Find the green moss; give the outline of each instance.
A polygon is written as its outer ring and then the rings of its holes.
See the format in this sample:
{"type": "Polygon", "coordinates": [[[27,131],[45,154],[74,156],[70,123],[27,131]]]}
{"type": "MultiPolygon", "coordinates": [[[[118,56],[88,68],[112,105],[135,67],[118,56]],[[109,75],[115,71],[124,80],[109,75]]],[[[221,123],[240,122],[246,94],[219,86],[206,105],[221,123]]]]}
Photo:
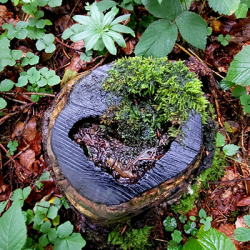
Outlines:
{"type": "Polygon", "coordinates": [[[220,149],[221,148],[216,148],[212,166],[211,168],[205,170],[197,179],[198,183],[199,181],[200,183],[201,188],[208,189],[209,189],[209,185],[208,182],[211,181],[217,181],[223,176],[225,171],[224,169],[226,165],[226,156],[223,151],[222,153],[220,149]]]}
{"type": "Polygon", "coordinates": [[[148,239],[149,234],[152,227],[146,226],[141,229],[130,229],[132,228],[127,229],[123,235],[122,236],[120,230],[118,231],[113,231],[109,234],[108,239],[108,244],[116,245],[120,245],[120,247],[124,250],[132,249],[135,250],[142,250],[147,249],[147,246],[150,246],[148,239]]]}
{"type": "Polygon", "coordinates": [[[179,200],[178,204],[171,205],[171,209],[176,213],[186,213],[191,209],[194,207],[194,203],[199,196],[199,189],[204,188],[208,189],[209,188],[208,183],[210,181],[218,181],[224,174],[224,168],[226,164],[226,156],[223,152],[221,153],[219,148],[216,148],[213,163],[211,168],[205,170],[201,175],[197,177],[197,183],[193,185],[192,186],[192,194],[188,193],[183,194],[182,198],[179,200]]]}
{"type": "Polygon", "coordinates": [[[167,127],[172,128],[173,135],[176,127],[188,119],[189,113],[192,109],[201,115],[205,124],[207,114],[205,110],[208,103],[201,90],[202,84],[189,70],[182,61],[174,62],[167,61],[167,58],[147,58],[135,57],[133,58],[126,58],[120,59],[114,63],[113,68],[109,71],[108,76],[103,85],[105,89],[122,98],[122,102],[120,106],[110,107],[109,112],[103,117],[103,121],[107,124],[116,123],[121,137],[130,142],[134,142],[144,140],[152,140],[156,135],[156,130],[163,130],[167,127]]]}
{"type": "Polygon", "coordinates": [[[180,213],[184,214],[186,213],[194,207],[194,203],[197,199],[199,196],[199,192],[198,194],[199,188],[197,184],[193,184],[191,188],[192,190],[192,194],[188,193],[183,194],[182,198],[178,201],[178,203],[171,206],[171,209],[176,213],[180,213]]]}

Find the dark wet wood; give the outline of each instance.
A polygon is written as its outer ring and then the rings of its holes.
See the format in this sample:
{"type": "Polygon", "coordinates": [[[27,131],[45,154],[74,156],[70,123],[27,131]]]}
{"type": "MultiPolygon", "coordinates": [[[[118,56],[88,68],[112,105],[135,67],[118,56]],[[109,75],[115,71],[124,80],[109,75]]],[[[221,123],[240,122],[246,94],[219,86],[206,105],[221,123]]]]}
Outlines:
{"type": "Polygon", "coordinates": [[[70,83],[62,92],[56,100],[54,106],[47,113],[47,123],[49,114],[50,118],[48,129],[48,134],[44,134],[44,141],[46,141],[47,151],[50,164],[54,171],[58,183],[71,203],[80,211],[89,217],[97,220],[106,222],[117,221],[139,213],[150,207],[154,206],[165,200],[170,201],[180,196],[186,189],[192,178],[192,173],[199,165],[202,154],[202,144],[203,139],[201,118],[199,115],[190,113],[188,122],[182,126],[182,131],[185,136],[181,144],[176,141],[172,142],[171,147],[161,159],[156,162],[155,167],[149,170],[137,183],[128,185],[117,182],[112,176],[95,166],[94,162],[88,161],[81,147],[74,141],[69,138],[69,132],[76,122],[82,119],[90,117],[95,118],[104,114],[107,109],[106,98],[110,95],[101,88],[102,79],[106,76],[106,72],[111,66],[105,65],[95,70],[89,74],[70,83]]]}

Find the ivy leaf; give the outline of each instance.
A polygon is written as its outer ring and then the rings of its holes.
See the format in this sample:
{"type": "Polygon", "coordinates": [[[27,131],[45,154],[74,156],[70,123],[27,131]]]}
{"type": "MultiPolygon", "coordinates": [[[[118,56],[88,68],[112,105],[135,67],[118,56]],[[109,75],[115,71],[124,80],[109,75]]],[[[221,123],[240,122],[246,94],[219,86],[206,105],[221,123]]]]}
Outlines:
{"type": "Polygon", "coordinates": [[[165,56],[172,51],[175,41],[176,41],[178,32],[175,24],[170,25],[172,24],[168,21],[164,20],[158,20],[149,25],[149,26],[143,34],[139,42],[136,46],[135,51],[136,56],[142,56],[147,57],[151,56],[156,57],[163,57],[165,56]]]}
{"type": "Polygon", "coordinates": [[[219,12],[220,14],[231,15],[236,11],[240,2],[240,0],[219,0],[221,1],[215,0],[208,0],[210,7],[215,11],[219,12]]]}
{"type": "Polygon", "coordinates": [[[202,17],[195,13],[189,11],[185,11],[176,19],[176,23],[183,38],[192,45],[196,47],[204,50],[206,46],[207,33],[207,29],[206,28],[207,24],[205,20],[202,17]]]}
{"type": "Polygon", "coordinates": [[[8,79],[6,79],[2,81],[0,85],[0,91],[6,92],[12,89],[15,84],[14,82],[8,79]]]}
{"type": "Polygon", "coordinates": [[[83,239],[79,233],[73,233],[72,235],[62,240],[63,239],[58,239],[55,241],[53,250],[72,250],[72,249],[76,250],[80,250],[86,245],[86,241],[83,239]]]}
{"type": "Polygon", "coordinates": [[[169,20],[173,20],[183,12],[183,9],[181,4],[179,0],[162,0],[161,5],[158,0],[142,0],[142,2],[147,10],[152,14],[157,17],[162,18],[169,20]]]}
{"type": "Polygon", "coordinates": [[[224,137],[221,133],[217,132],[216,137],[216,147],[223,147],[225,144],[225,138],[224,137]]]}
{"type": "Polygon", "coordinates": [[[178,243],[180,243],[182,240],[181,232],[178,230],[174,230],[174,231],[171,235],[173,240],[178,243]]]}
{"type": "Polygon", "coordinates": [[[223,151],[227,156],[231,156],[235,155],[240,147],[233,144],[229,144],[223,147],[223,151]]]}
{"type": "Polygon", "coordinates": [[[172,218],[168,216],[163,222],[164,227],[165,225],[165,230],[168,231],[175,231],[173,230],[177,227],[177,223],[175,218],[172,218]]]}
{"type": "Polygon", "coordinates": [[[7,105],[7,103],[1,96],[0,98],[0,109],[4,109],[7,105]]]}
{"type": "Polygon", "coordinates": [[[227,75],[225,79],[228,81],[230,81],[242,86],[248,86],[249,84],[250,64],[250,45],[244,47],[235,57],[233,61],[231,62],[227,75]]]}
{"type": "Polygon", "coordinates": [[[7,212],[6,211],[0,219],[0,249],[17,250],[21,250],[24,245],[26,241],[27,228],[26,227],[24,217],[19,204],[14,202],[7,212]]]}
{"type": "Polygon", "coordinates": [[[197,235],[198,241],[204,249],[205,250],[235,250],[235,247],[231,240],[226,236],[222,233],[213,228],[209,228],[211,229],[206,232],[205,231],[200,229],[197,235]]]}
{"type": "Polygon", "coordinates": [[[73,25],[69,28],[64,31],[62,35],[63,40],[64,39],[68,39],[70,37],[72,41],[72,36],[77,34],[83,31],[84,29],[84,25],[76,24],[75,24],[73,25]]]}
{"type": "Polygon", "coordinates": [[[250,241],[250,230],[249,228],[241,227],[240,228],[236,228],[234,231],[234,238],[235,240],[243,242],[250,241]]]}
{"type": "Polygon", "coordinates": [[[62,238],[67,238],[73,231],[73,225],[68,221],[60,225],[57,229],[57,234],[59,238],[64,239],[62,238]]]}

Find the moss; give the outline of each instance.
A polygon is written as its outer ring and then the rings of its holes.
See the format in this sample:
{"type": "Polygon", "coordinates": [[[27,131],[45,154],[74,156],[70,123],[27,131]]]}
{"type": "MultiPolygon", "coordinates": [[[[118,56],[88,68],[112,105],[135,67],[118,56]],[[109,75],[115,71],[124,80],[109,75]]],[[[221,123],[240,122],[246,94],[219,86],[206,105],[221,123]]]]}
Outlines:
{"type": "Polygon", "coordinates": [[[124,234],[122,236],[120,230],[118,231],[113,231],[109,234],[108,239],[108,244],[116,245],[120,245],[120,247],[124,250],[132,249],[135,250],[143,250],[148,248],[146,247],[152,245],[148,243],[148,238],[149,234],[152,227],[148,226],[146,226],[141,229],[134,229],[130,228],[126,230],[124,234]]]}
{"type": "Polygon", "coordinates": [[[187,120],[191,110],[194,110],[201,115],[205,124],[207,114],[205,110],[208,103],[201,90],[202,84],[189,70],[182,61],[174,62],[167,61],[167,58],[147,58],[135,57],[133,58],[124,58],[119,60],[114,63],[113,68],[109,71],[108,76],[103,85],[105,89],[116,95],[121,97],[122,104],[118,106],[112,106],[102,119],[106,124],[116,123],[121,138],[128,141],[137,142],[143,140],[153,140],[156,136],[157,130],[162,131],[170,127],[173,136],[175,136],[178,125],[187,120]]]}
{"type": "Polygon", "coordinates": [[[197,183],[193,185],[192,186],[192,194],[188,193],[183,194],[183,195],[177,204],[172,205],[171,208],[175,213],[186,213],[191,209],[194,207],[194,203],[199,196],[199,191],[202,187],[203,188],[209,189],[208,182],[211,181],[218,181],[224,174],[224,167],[226,164],[226,155],[223,153],[221,153],[219,148],[216,148],[213,163],[211,168],[205,170],[202,174],[197,177],[197,183]]]}

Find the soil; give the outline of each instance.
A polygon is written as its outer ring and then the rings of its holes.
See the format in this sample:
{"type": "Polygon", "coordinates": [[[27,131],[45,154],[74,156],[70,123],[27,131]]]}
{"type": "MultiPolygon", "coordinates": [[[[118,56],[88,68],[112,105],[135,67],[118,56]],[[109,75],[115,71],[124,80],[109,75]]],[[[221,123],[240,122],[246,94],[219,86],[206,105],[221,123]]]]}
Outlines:
{"type": "Polygon", "coordinates": [[[147,171],[155,166],[155,162],[161,158],[168,150],[174,138],[168,138],[167,133],[157,133],[155,144],[151,147],[142,147],[138,145],[136,146],[127,145],[119,136],[115,128],[111,129],[106,127],[105,125],[100,125],[97,120],[93,122],[86,122],[82,125],[73,129],[76,131],[72,138],[83,148],[84,152],[88,159],[94,161],[96,166],[100,167],[102,170],[107,172],[120,183],[133,184],[137,182],[147,171]]]}

